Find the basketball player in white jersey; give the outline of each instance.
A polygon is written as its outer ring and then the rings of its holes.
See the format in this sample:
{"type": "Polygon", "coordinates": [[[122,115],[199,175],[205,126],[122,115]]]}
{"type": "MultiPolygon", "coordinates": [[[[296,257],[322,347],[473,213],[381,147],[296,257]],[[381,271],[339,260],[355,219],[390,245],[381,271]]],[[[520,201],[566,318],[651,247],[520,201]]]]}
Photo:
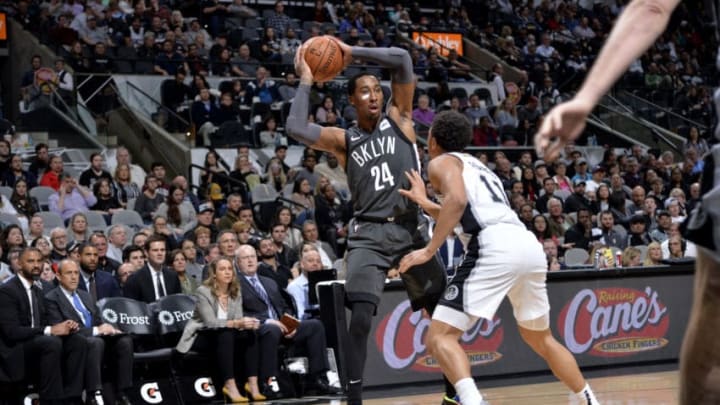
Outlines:
{"type": "MultiPolygon", "coordinates": [[[[714,404],[720,403],[720,377],[716,371],[720,365],[720,339],[716,339],[720,326],[720,246],[720,145],[715,145],[705,158],[701,182],[702,201],[684,223],[685,237],[699,246],[695,266],[694,300],[680,356],[680,405],[714,404]]],[[[574,98],[557,106],[549,112],[535,138],[536,147],[539,155],[544,155],[544,161],[553,161],[568,142],[574,141],[583,131],[587,117],[602,97],[629,67],[631,63],[642,55],[665,30],[673,10],[679,4],[679,0],[632,0],[619,18],[584,83],[574,98]]],[[[720,88],[714,92],[716,115],[720,117],[720,88]]],[[[716,138],[720,139],[720,125],[715,131],[716,138]]],[[[720,70],[720,52],[715,62],[720,70]]]]}
{"type": "Polygon", "coordinates": [[[432,238],[426,247],[409,253],[400,262],[400,272],[431,259],[450,233],[454,231],[465,245],[465,256],[434,312],[427,337],[428,348],[440,365],[447,378],[453,383],[463,405],[477,405],[485,403],[471,376],[468,358],[459,343],[460,336],[475,324],[479,318],[492,319],[503,298],[508,295],[522,337],[534,351],[544,358],[555,375],[573,391],[580,404],[597,404],[594,394],[583,377],[573,356],[552,336],[549,326],[549,303],[546,288],[547,261],[542,246],[533,234],[527,230],[510,206],[499,178],[479,160],[462,152],[469,143],[472,135],[472,126],[464,115],[453,111],[447,111],[437,115],[433,121],[428,138],[428,151],[431,159],[428,168],[429,180],[441,200],[441,206],[426,197],[423,181],[417,172],[408,173],[412,188],[400,193],[416,202],[437,221],[432,238]]]}

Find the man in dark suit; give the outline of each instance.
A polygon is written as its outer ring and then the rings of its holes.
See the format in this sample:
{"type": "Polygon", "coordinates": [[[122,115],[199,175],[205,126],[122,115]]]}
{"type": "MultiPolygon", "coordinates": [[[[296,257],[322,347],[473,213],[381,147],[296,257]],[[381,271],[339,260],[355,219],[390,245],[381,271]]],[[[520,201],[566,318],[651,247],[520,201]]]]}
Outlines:
{"type": "Polygon", "coordinates": [[[241,295],[243,300],[243,310],[245,315],[259,319],[262,324],[257,333],[259,338],[261,362],[259,375],[262,382],[262,393],[270,399],[281,395],[274,378],[278,373],[278,349],[280,341],[284,338],[303,350],[307,354],[309,362],[310,390],[314,390],[321,394],[333,394],[339,391],[329,385],[326,374],[329,368],[326,356],[326,343],[324,327],[319,320],[313,319],[300,321],[299,326],[292,332],[279,319],[285,313],[293,315],[294,311],[291,307],[292,298],[287,294],[287,300],[282,294],[275,281],[269,278],[257,275],[258,260],[256,250],[251,245],[242,245],[237,249],[236,259],[240,272],[241,295]]]}
{"type": "Polygon", "coordinates": [[[145,244],[146,263],[144,267],[129,277],[123,289],[124,296],[130,298],[148,303],[152,303],[158,299],[168,295],[181,293],[181,288],[179,280],[175,272],[169,269],[164,268],[164,264],[166,255],[166,243],[164,238],[160,236],[154,235],[148,238],[145,244]]]}
{"type": "Polygon", "coordinates": [[[0,366],[0,379],[9,382],[20,382],[35,373],[39,374],[39,391],[41,404],[60,404],[71,403],[80,397],[83,381],[82,374],[75,372],[76,364],[84,364],[86,355],[84,340],[81,336],[73,333],[79,329],[78,323],[70,319],[65,319],[51,326],[45,315],[45,306],[41,290],[35,281],[39,279],[42,267],[42,254],[37,248],[26,248],[20,258],[21,269],[18,275],[0,287],[0,366]]]}
{"type": "Polygon", "coordinates": [[[133,341],[129,335],[113,336],[121,332],[111,325],[102,322],[101,316],[95,302],[87,292],[77,289],[81,277],[79,267],[73,260],[62,260],[58,266],[57,279],[60,285],[50,291],[45,295],[46,312],[49,323],[59,322],[64,319],[69,319],[74,321],[80,326],[77,335],[85,337],[87,346],[87,356],[85,368],[85,389],[90,404],[102,403],[102,387],[101,370],[105,355],[115,366],[117,397],[117,403],[125,405],[131,403],[128,397],[129,391],[132,387],[133,347],[133,341]]]}
{"type": "Polygon", "coordinates": [[[121,291],[119,285],[115,279],[110,273],[103,271],[97,271],[99,261],[98,250],[95,246],[88,244],[84,244],[79,247],[81,277],[78,288],[89,293],[92,298],[95,302],[104,298],[121,296],[121,291]]]}

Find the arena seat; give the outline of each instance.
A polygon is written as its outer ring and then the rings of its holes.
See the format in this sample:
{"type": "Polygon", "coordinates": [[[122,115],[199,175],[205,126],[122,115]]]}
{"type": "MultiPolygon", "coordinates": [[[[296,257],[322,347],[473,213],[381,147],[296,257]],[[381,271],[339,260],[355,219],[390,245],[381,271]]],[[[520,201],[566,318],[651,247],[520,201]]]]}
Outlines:
{"type": "Polygon", "coordinates": [[[136,211],[132,210],[125,210],[116,212],[112,216],[111,221],[111,225],[118,224],[123,224],[133,228],[135,232],[145,226],[141,216],[136,211]]]}
{"type": "Polygon", "coordinates": [[[65,224],[64,221],[60,215],[54,212],[46,211],[40,211],[42,212],[35,213],[41,217],[42,217],[44,225],[44,232],[49,235],[51,230],[57,227],[61,228],[65,228],[65,224]]]}
{"type": "Polygon", "coordinates": [[[0,195],[6,196],[5,197],[9,200],[10,199],[13,193],[13,188],[6,186],[0,186],[0,195]]]}
{"type": "Polygon", "coordinates": [[[586,250],[579,248],[571,248],[566,251],[564,257],[565,265],[569,267],[585,265],[589,258],[589,254],[586,250]]]}
{"type": "Polygon", "coordinates": [[[41,210],[47,211],[49,206],[49,196],[56,193],[56,190],[50,187],[44,186],[37,186],[29,189],[29,196],[36,198],[40,206],[41,210]]]}
{"type": "Polygon", "coordinates": [[[10,225],[14,225],[21,226],[21,225],[18,219],[17,215],[5,213],[0,213],[0,223],[1,223],[5,226],[10,225]]]}
{"type": "Polygon", "coordinates": [[[102,212],[92,210],[84,212],[87,220],[88,226],[91,231],[104,231],[107,226],[107,223],[105,219],[105,215],[107,215],[102,212]]]}

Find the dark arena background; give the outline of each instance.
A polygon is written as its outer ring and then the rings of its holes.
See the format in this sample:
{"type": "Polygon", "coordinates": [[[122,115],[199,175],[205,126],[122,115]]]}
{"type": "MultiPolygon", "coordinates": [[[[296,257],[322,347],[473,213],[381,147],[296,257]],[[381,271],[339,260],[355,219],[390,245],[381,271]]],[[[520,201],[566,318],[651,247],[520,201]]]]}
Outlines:
{"type": "MultiPolygon", "coordinates": [[[[330,34],[353,46],[404,48],[411,54],[416,81],[412,116],[417,134],[421,173],[427,183],[427,135],[435,113],[452,109],[464,113],[474,128],[467,151],[497,173],[514,211],[546,249],[552,334],[572,352],[602,403],[676,404],[679,389],[678,358],[692,300],[695,245],[681,237],[680,225],[700,200],[701,161],[714,143],[717,33],[714,1],[686,1],[677,7],[664,34],[635,62],[593,111],[582,134],[554,163],[537,156],[532,139],[547,112],[576,93],[627,1],[438,1],[109,0],[0,0],[0,284],[0,386],[0,404],[48,403],[41,390],[49,363],[21,355],[24,338],[55,334],[51,294],[58,291],[65,258],[77,264],[77,284],[91,317],[67,304],[77,327],[58,340],[112,330],[100,359],[101,387],[88,387],[58,403],[153,404],[222,403],[224,386],[216,344],[183,347],[183,332],[192,327],[202,286],[215,259],[228,256],[238,279],[242,277],[239,245],[252,245],[257,252],[258,274],[268,276],[287,311],[302,321],[316,320],[326,344],[327,370],[310,372],[309,349],[284,338],[277,346],[277,365],[260,356],[258,390],[277,394],[260,402],[283,404],[342,404],[345,400],[349,318],[344,292],[346,240],[352,214],[352,198],[346,175],[336,156],[301,145],[284,131],[298,85],[293,63],[296,50],[309,38],[330,34]],[[39,250],[36,300],[13,305],[10,289],[26,271],[28,246],[39,250]],[[322,271],[309,271],[298,261],[302,242],[313,244],[320,252],[322,271]],[[120,384],[122,356],[132,357],[130,387],[120,384]],[[155,263],[162,269],[162,289],[150,275],[155,263]],[[149,240],[164,240],[165,253],[153,252],[149,240]],[[131,343],[132,351],[123,354],[119,340],[131,343]]],[[[440,404],[443,398],[442,374],[424,343],[430,320],[412,309],[396,269],[390,269],[383,297],[372,323],[364,379],[366,404],[440,404]]],[[[491,404],[554,404],[570,402],[570,392],[554,378],[544,361],[523,344],[507,301],[492,319],[482,319],[461,338],[480,391],[491,404]]],[[[359,118],[347,95],[347,79],[364,70],[379,77],[386,101],[390,98],[390,72],[356,59],[335,79],[311,86],[309,120],[325,127],[350,128],[359,118]]],[[[458,238],[450,237],[439,251],[450,278],[464,255],[458,238]]],[[[248,356],[242,344],[229,353],[240,395],[251,374],[242,365],[248,356]]],[[[59,359],[55,365],[66,388],[90,366],[59,359]]]]}

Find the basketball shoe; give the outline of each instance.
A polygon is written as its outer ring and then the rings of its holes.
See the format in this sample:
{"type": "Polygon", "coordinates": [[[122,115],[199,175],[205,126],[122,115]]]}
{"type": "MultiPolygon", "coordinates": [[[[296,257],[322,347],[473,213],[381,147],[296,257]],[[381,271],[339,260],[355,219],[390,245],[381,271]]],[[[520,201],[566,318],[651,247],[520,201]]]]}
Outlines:
{"type": "MultiPolygon", "coordinates": [[[[459,396],[457,395],[451,398],[447,396],[444,396],[441,405],[463,405],[460,403],[459,396]]],[[[488,401],[482,400],[481,404],[479,405],[489,405],[488,401]]]]}

